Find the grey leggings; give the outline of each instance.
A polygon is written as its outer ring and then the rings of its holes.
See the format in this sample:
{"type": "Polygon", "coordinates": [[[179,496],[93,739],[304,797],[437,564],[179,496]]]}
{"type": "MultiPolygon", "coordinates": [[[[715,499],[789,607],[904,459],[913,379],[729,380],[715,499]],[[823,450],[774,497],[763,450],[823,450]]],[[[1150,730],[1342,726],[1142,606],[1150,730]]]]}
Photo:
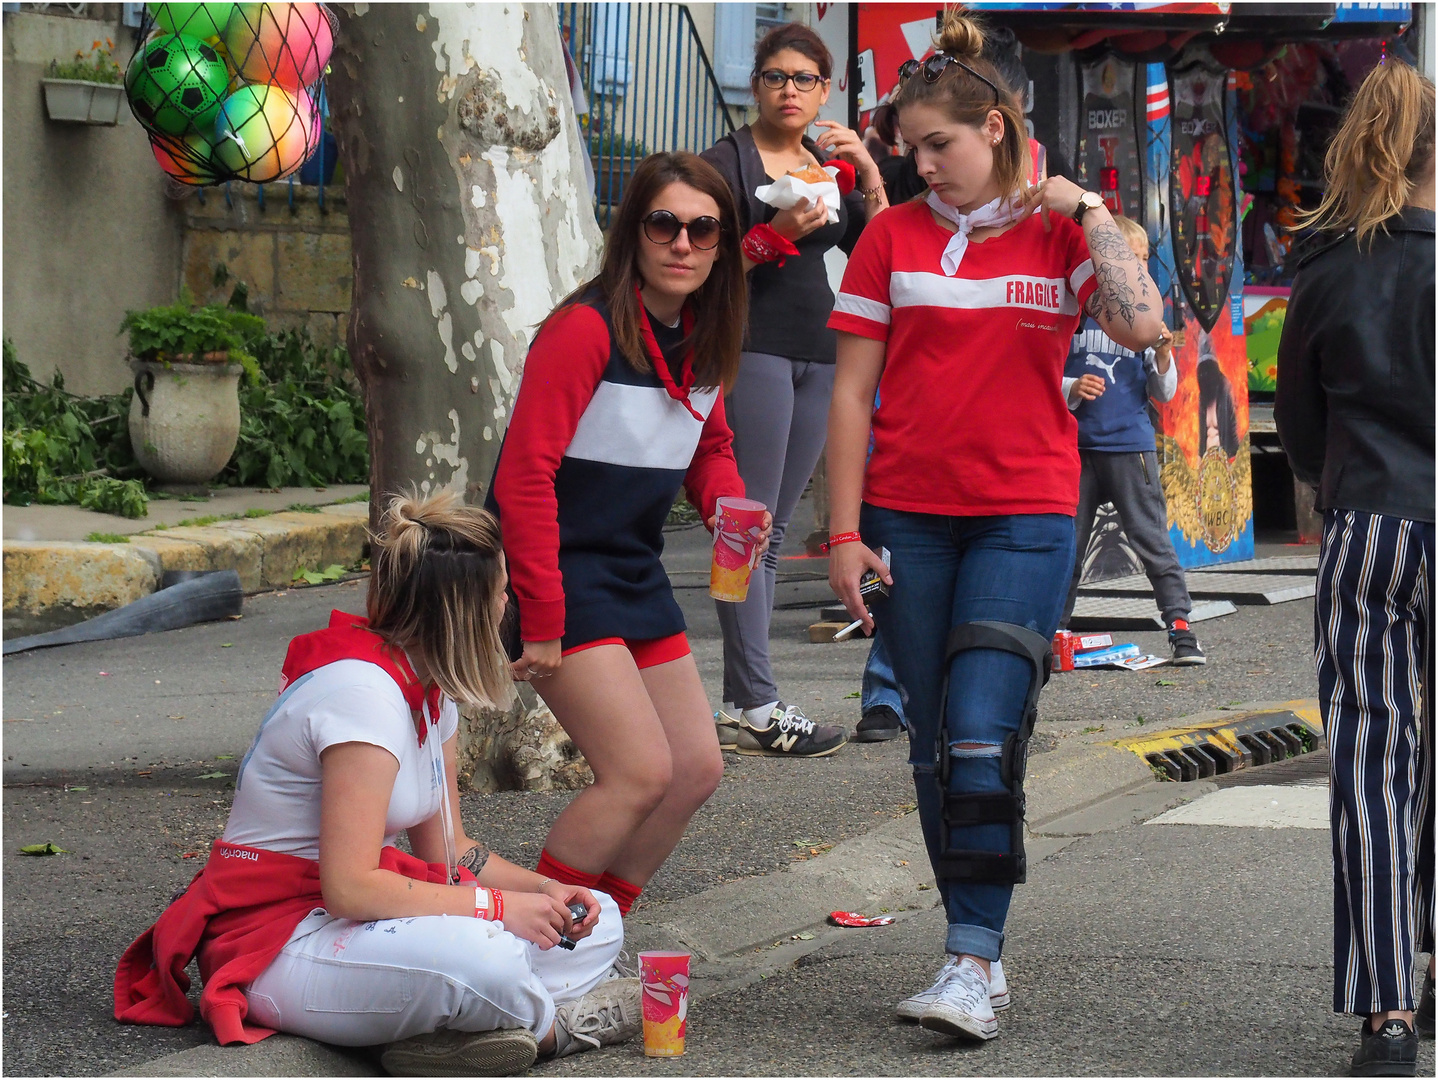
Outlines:
{"type": "Polygon", "coordinates": [[[778,556],[790,520],[824,447],[834,376],[834,365],[790,360],[776,355],[744,352],[736,384],[726,403],[726,414],[734,434],[734,451],[739,472],[745,483],[747,497],[766,504],[774,518],[771,546],[756,572],[744,604],[716,602],[724,643],[724,701],[749,709],[779,699],[769,655],[769,628],[774,597],[778,556]]]}

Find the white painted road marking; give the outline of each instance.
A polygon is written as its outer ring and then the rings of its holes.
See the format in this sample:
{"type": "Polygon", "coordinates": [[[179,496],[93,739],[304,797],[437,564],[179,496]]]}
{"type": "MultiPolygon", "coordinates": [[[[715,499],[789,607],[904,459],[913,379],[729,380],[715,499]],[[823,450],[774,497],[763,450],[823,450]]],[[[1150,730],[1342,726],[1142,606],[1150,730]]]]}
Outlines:
{"type": "Polygon", "coordinates": [[[1326,784],[1285,786],[1267,785],[1241,786],[1220,789],[1151,819],[1147,824],[1172,824],[1267,828],[1329,829],[1330,825],[1328,790],[1326,784]]]}

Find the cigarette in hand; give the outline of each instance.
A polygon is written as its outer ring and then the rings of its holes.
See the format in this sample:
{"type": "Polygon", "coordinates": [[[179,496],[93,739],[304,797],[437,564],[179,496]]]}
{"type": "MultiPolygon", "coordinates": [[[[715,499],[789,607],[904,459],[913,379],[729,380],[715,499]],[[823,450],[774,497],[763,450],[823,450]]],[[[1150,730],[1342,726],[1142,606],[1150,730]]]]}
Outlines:
{"type": "Polygon", "coordinates": [[[835,634],[833,640],[838,641],[844,640],[849,637],[862,626],[862,620],[856,620],[843,628],[835,634]]]}

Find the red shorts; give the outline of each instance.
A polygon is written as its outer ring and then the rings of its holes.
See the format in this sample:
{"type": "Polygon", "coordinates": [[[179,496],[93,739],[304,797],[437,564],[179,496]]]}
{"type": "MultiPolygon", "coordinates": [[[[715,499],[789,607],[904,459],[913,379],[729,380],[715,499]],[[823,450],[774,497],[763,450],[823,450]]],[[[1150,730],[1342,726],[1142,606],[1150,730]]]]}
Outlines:
{"type": "Polygon", "coordinates": [[[685,633],[681,632],[667,637],[647,639],[626,639],[615,637],[598,639],[563,650],[562,657],[604,645],[621,645],[629,650],[635,661],[637,668],[641,670],[661,665],[690,655],[691,650],[685,633]]]}

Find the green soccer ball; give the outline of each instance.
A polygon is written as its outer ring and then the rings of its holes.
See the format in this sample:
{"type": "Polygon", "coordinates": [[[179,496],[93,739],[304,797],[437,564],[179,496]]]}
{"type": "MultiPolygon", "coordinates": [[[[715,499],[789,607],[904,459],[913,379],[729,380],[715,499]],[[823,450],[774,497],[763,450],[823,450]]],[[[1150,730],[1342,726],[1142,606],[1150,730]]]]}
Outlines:
{"type": "Polygon", "coordinates": [[[159,26],[172,33],[180,33],[203,39],[209,39],[223,34],[236,5],[232,3],[149,3],[149,8],[159,26]]]}
{"type": "Polygon", "coordinates": [[[213,47],[190,35],[170,34],[150,40],[135,54],[127,72],[125,85],[132,111],[148,131],[162,135],[179,136],[191,131],[203,131],[213,125],[222,99],[227,92],[231,78],[226,64],[213,47]]]}

